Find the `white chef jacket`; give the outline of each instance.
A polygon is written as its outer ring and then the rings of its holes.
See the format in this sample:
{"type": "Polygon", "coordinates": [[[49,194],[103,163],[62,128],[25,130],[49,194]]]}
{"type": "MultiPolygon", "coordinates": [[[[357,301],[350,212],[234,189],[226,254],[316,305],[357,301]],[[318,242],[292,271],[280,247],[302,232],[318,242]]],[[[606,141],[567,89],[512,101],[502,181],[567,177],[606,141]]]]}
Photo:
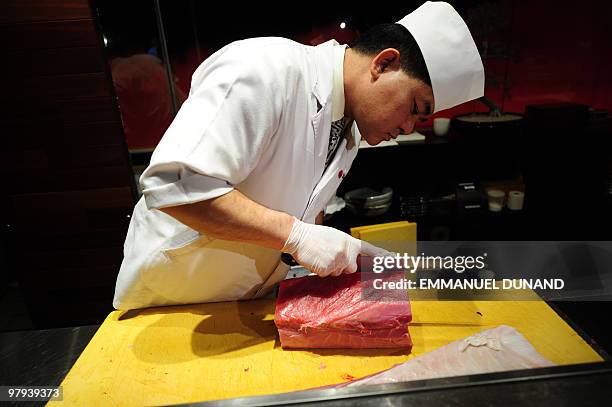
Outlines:
{"type": "Polygon", "coordinates": [[[336,191],[356,156],[360,137],[355,125],[342,141],[330,165],[324,170],[332,118],[344,110],[343,86],[334,87],[334,66],[336,70],[335,80],[340,83],[344,48],[333,40],[315,47],[307,46],[283,38],[257,38],[232,43],[218,51],[201,64],[193,74],[190,94],[152,155],[151,163],[139,179],[144,193],[134,209],[124,247],[124,259],[118,276],[113,304],[115,308],[125,310],[152,306],[208,302],[254,298],[262,295],[286,276],[289,267],[280,261],[280,251],[245,243],[216,239],[192,229],[157,209],[210,199],[237,189],[252,200],[272,209],[284,212],[311,223],[336,191]],[[332,116],[332,92],[338,101],[332,116]]]}

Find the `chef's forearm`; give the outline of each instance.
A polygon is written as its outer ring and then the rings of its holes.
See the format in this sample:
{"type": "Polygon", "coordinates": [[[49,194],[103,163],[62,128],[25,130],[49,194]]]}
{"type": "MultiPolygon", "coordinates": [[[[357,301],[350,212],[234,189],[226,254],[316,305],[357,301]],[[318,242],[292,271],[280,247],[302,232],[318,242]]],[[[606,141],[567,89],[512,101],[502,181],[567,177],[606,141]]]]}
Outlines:
{"type": "Polygon", "coordinates": [[[194,203],[171,207],[163,208],[161,210],[191,228],[219,239],[246,242],[281,250],[289,235],[293,224],[293,217],[285,213],[267,208],[251,200],[237,190],[234,190],[219,197],[194,203]]]}

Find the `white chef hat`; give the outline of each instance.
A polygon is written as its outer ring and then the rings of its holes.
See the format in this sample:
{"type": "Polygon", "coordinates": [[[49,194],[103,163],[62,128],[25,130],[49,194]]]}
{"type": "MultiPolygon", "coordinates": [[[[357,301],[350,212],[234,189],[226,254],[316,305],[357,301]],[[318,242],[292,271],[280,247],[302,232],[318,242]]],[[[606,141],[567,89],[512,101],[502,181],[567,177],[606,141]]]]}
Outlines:
{"type": "Polygon", "coordinates": [[[431,80],[434,99],[434,112],[440,111],[480,97],[484,95],[484,68],[477,48],[467,26],[461,17],[452,6],[444,2],[434,2],[428,1],[396,23],[407,28],[415,39],[423,55],[431,80]]]}

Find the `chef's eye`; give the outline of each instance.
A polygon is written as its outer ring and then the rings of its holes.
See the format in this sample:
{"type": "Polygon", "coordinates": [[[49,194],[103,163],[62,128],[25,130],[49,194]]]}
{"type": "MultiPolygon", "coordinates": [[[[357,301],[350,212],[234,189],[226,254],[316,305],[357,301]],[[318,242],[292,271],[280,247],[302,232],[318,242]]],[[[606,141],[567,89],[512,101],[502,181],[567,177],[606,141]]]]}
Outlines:
{"type": "Polygon", "coordinates": [[[418,106],[416,102],[417,101],[413,99],[413,108],[412,113],[413,115],[417,115],[419,113],[418,110],[418,106]]]}

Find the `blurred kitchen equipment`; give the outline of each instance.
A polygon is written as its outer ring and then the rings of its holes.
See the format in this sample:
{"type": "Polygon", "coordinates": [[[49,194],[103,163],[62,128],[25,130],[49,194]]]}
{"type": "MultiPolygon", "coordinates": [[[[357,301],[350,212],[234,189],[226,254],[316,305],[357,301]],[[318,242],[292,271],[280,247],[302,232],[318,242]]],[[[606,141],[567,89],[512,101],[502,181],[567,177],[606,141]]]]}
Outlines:
{"type": "Polygon", "coordinates": [[[525,192],[512,190],[513,191],[509,191],[507,205],[508,209],[513,210],[521,210],[523,209],[524,201],[524,193],[525,192]]]}
{"type": "Polygon", "coordinates": [[[517,179],[521,173],[521,159],[520,155],[521,135],[524,121],[523,114],[502,112],[490,99],[483,97],[478,100],[489,107],[489,112],[480,112],[455,116],[451,122],[451,130],[448,137],[458,155],[462,157],[462,168],[464,179],[499,180],[517,179]]]}
{"type": "Polygon", "coordinates": [[[602,201],[598,192],[596,162],[593,158],[597,156],[598,144],[587,132],[589,112],[587,105],[572,103],[528,104],[525,109],[525,139],[528,140],[523,168],[526,186],[529,193],[529,212],[541,230],[542,240],[590,240],[594,238],[593,233],[600,225],[602,201]],[[569,227],[557,221],[568,213],[579,214],[580,218],[569,227]],[[571,186],[571,192],[563,193],[563,199],[559,199],[560,191],[568,191],[571,186]]]}
{"type": "Polygon", "coordinates": [[[464,182],[457,185],[456,191],[457,209],[459,213],[470,213],[483,211],[487,204],[486,196],[474,182],[464,182]]]}
{"type": "Polygon", "coordinates": [[[489,211],[494,212],[499,212],[503,209],[505,198],[505,192],[501,190],[492,189],[487,190],[488,202],[489,211]]]}
{"type": "Polygon", "coordinates": [[[408,196],[400,196],[400,209],[402,217],[409,220],[417,220],[423,217],[427,214],[428,206],[428,198],[424,196],[414,195],[408,196]]]}
{"type": "Polygon", "coordinates": [[[435,135],[440,136],[446,136],[449,130],[451,120],[449,118],[445,118],[439,117],[441,118],[435,118],[433,121],[433,130],[435,135]]]}
{"type": "Polygon", "coordinates": [[[523,115],[518,113],[503,113],[492,100],[482,97],[477,100],[488,106],[490,110],[488,113],[484,112],[479,112],[455,116],[452,120],[452,128],[460,131],[469,130],[479,130],[484,131],[506,129],[515,129],[521,125],[523,120],[523,115]]]}
{"type": "Polygon", "coordinates": [[[415,222],[422,220],[426,215],[431,217],[446,216],[450,216],[454,210],[456,195],[454,194],[448,194],[448,195],[437,197],[432,197],[425,195],[408,195],[400,196],[400,210],[402,218],[415,222]]]}
{"type": "Polygon", "coordinates": [[[368,187],[360,188],[348,192],[344,195],[344,199],[349,210],[357,215],[376,216],[384,214],[391,207],[393,191],[391,187],[385,187],[381,189],[377,189],[368,187]]]}
{"type": "Polygon", "coordinates": [[[327,204],[324,211],[324,220],[329,220],[332,216],[333,214],[342,210],[346,205],[345,201],[340,197],[334,195],[327,204]]]}
{"type": "Polygon", "coordinates": [[[449,240],[451,236],[450,229],[456,209],[456,194],[451,194],[440,196],[431,196],[427,194],[422,194],[404,195],[399,197],[401,217],[409,221],[418,224],[418,234],[421,240],[449,240]]]}

